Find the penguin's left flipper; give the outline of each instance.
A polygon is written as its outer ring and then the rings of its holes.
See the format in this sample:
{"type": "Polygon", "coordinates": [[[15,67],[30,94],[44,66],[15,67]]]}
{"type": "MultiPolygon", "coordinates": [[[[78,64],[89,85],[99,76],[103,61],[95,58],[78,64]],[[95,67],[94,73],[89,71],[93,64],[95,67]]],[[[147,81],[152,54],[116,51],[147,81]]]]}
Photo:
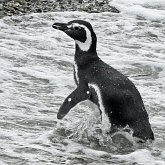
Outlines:
{"type": "Polygon", "coordinates": [[[59,110],[57,114],[57,117],[58,119],[62,119],[74,106],[81,102],[90,98],[90,94],[88,86],[84,84],[79,84],[79,86],[65,99],[59,110]]]}

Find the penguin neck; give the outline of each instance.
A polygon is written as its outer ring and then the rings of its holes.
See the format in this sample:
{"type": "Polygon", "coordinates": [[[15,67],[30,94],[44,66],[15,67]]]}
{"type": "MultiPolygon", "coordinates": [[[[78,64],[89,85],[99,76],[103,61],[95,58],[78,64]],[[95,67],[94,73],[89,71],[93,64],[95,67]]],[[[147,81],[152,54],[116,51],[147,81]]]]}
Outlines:
{"type": "Polygon", "coordinates": [[[99,59],[99,57],[98,57],[96,49],[97,42],[96,38],[94,41],[92,38],[92,42],[88,50],[86,51],[81,50],[78,44],[76,43],[75,47],[76,47],[75,53],[75,57],[74,58],[76,59],[74,59],[77,65],[77,66],[82,67],[80,66],[86,65],[94,61],[99,59]]]}

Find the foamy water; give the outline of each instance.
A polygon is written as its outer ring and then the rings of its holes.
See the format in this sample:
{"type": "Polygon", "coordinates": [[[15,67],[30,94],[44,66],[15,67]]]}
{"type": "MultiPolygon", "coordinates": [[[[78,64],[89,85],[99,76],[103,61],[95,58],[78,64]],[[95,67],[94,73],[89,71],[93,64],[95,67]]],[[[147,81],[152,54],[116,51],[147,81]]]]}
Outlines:
{"type": "Polygon", "coordinates": [[[0,20],[0,116],[0,165],[12,164],[42,165],[67,164],[87,164],[94,165],[105,164],[123,165],[127,164],[152,165],[165,165],[165,126],[165,64],[165,2],[160,0],[156,2],[147,0],[143,1],[130,0],[126,2],[122,2],[118,0],[113,0],[113,5],[119,8],[122,12],[118,14],[106,13],[91,14],[76,12],[50,13],[42,14],[33,14],[20,17],[6,17],[0,20]],[[85,103],[78,106],[71,110],[63,120],[57,120],[56,115],[61,104],[67,95],[74,90],[75,86],[73,79],[73,71],[74,41],[63,33],[55,30],[51,27],[54,22],[66,22],[75,19],[81,19],[90,21],[93,26],[98,38],[98,53],[100,58],[126,75],[135,83],[143,98],[156,139],[153,144],[137,146],[127,149],[116,148],[112,143],[110,138],[104,131],[105,128],[100,121],[99,112],[94,108],[89,108],[85,103]]]}

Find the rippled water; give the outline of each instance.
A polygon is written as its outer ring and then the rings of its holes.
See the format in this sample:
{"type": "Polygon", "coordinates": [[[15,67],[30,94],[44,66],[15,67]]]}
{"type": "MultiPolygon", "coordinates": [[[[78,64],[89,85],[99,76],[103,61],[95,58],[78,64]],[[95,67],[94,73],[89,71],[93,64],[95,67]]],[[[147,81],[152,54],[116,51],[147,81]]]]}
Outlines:
{"type": "Polygon", "coordinates": [[[0,20],[0,107],[0,165],[12,164],[20,165],[24,164],[31,165],[76,164],[104,165],[108,164],[121,165],[130,165],[134,164],[145,165],[165,165],[165,63],[165,19],[160,19],[156,21],[122,13],[118,14],[106,13],[92,14],[73,12],[66,12],[62,13],[33,14],[20,17],[6,17],[0,20]],[[103,60],[129,77],[134,82],[141,93],[145,104],[156,139],[154,143],[149,145],[145,144],[127,149],[119,148],[113,145],[109,136],[104,133],[105,126],[100,122],[99,113],[95,108],[89,108],[86,103],[81,104],[73,109],[63,120],[57,120],[56,115],[59,108],[64,99],[75,87],[72,68],[74,49],[74,43],[71,39],[61,32],[55,30],[50,26],[55,22],[66,22],[73,19],[83,19],[91,22],[98,37],[98,54],[103,60]]]}

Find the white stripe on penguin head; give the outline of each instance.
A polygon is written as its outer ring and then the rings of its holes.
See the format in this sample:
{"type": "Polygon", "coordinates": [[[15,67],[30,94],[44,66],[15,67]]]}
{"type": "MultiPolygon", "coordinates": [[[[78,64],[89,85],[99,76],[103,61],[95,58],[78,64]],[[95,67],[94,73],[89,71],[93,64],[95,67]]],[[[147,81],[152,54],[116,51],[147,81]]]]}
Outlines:
{"type": "Polygon", "coordinates": [[[75,40],[76,43],[82,51],[88,51],[90,49],[92,42],[92,38],[90,30],[85,26],[77,23],[73,23],[68,27],[72,26],[73,27],[80,27],[84,28],[84,29],[86,32],[86,41],[85,42],[81,42],[77,40],[75,40]]]}

